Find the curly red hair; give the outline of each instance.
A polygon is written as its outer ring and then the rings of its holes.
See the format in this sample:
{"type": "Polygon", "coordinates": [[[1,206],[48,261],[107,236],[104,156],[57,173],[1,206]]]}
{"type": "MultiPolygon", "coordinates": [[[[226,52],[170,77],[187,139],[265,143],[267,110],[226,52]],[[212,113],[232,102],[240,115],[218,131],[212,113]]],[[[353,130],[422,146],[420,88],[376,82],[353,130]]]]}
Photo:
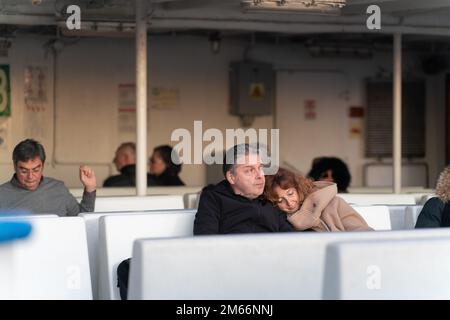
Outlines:
{"type": "Polygon", "coordinates": [[[274,189],[278,186],[282,189],[294,188],[297,190],[299,197],[299,203],[301,204],[308,195],[314,191],[314,185],[312,180],[300,174],[298,174],[283,168],[279,168],[278,172],[274,175],[269,175],[265,177],[265,181],[264,196],[272,203],[276,205],[279,198],[274,189]]]}

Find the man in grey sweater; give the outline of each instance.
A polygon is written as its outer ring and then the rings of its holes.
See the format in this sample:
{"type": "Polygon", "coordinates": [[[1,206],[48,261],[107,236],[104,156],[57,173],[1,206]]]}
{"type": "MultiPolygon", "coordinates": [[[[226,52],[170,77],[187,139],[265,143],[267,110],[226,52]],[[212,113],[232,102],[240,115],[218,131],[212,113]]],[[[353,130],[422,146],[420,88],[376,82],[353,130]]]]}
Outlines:
{"type": "Polygon", "coordinates": [[[18,209],[31,211],[33,213],[47,213],[56,214],[60,216],[75,216],[82,212],[94,212],[96,193],[96,179],[95,174],[92,169],[86,166],[80,166],[80,179],[85,188],[80,205],[77,201],[61,181],[43,176],[44,165],[46,157],[44,147],[38,142],[30,138],[19,143],[15,148],[13,152],[13,160],[15,173],[9,182],[0,185],[0,209],[18,209]]]}

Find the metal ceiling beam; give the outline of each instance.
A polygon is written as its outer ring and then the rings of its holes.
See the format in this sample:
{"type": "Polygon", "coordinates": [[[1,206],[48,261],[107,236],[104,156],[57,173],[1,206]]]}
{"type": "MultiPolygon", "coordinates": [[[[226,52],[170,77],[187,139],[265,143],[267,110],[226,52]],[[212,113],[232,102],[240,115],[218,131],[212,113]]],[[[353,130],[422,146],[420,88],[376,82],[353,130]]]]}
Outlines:
{"type": "Polygon", "coordinates": [[[366,10],[369,5],[377,5],[380,7],[382,14],[404,14],[406,15],[414,13],[419,13],[423,11],[427,12],[446,8],[450,8],[450,1],[446,0],[383,0],[379,1],[369,0],[348,0],[346,6],[342,10],[342,14],[366,14],[366,10]]]}
{"type": "MultiPolygon", "coordinates": [[[[152,17],[152,29],[155,30],[160,28],[165,30],[169,29],[176,30],[193,29],[235,31],[271,32],[289,34],[329,33],[374,33],[374,31],[367,29],[365,23],[325,23],[297,22],[285,23],[277,21],[260,21],[256,22],[241,20],[194,19],[162,18],[152,17]]],[[[450,25],[446,27],[439,27],[427,25],[420,25],[414,26],[390,24],[385,23],[381,30],[376,31],[377,34],[393,34],[399,32],[403,34],[450,36],[450,25]]]]}
{"type": "Polygon", "coordinates": [[[48,16],[26,15],[4,15],[0,14],[0,24],[21,25],[28,25],[32,26],[39,25],[56,25],[57,23],[56,18],[53,16],[48,16]]]}

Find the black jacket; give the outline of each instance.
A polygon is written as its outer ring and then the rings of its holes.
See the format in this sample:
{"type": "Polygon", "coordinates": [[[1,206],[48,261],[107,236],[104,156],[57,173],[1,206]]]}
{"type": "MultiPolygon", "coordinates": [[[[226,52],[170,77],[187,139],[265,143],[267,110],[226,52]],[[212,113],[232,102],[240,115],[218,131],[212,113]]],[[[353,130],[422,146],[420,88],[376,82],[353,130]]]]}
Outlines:
{"type": "Polygon", "coordinates": [[[449,227],[448,218],[449,205],[444,203],[441,199],[437,197],[433,197],[426,202],[419,215],[416,223],[415,228],[428,228],[449,227]],[[447,212],[445,216],[448,219],[444,219],[444,211],[447,212]],[[443,209],[447,208],[447,210],[443,209]]]}
{"type": "Polygon", "coordinates": [[[181,186],[185,185],[183,181],[180,179],[178,175],[171,175],[167,170],[162,173],[162,174],[158,176],[153,174],[149,174],[148,177],[148,185],[151,186],[181,186]]]}
{"type": "Polygon", "coordinates": [[[244,233],[281,232],[287,232],[294,231],[293,227],[289,223],[285,214],[261,197],[251,200],[240,195],[236,195],[227,181],[224,180],[217,185],[204,188],[200,197],[199,207],[194,222],[194,235],[219,234],[244,233]]]}
{"type": "MultiPolygon", "coordinates": [[[[134,165],[128,165],[124,167],[120,170],[121,174],[120,175],[116,175],[109,177],[104,181],[103,186],[104,187],[134,187],[136,184],[135,176],[136,174],[136,166],[134,165]]],[[[149,174],[147,174],[147,185],[149,185],[149,174]]]]}
{"type": "Polygon", "coordinates": [[[429,199],[425,204],[422,210],[419,215],[415,228],[427,228],[446,227],[450,227],[450,166],[447,166],[440,174],[436,186],[436,197],[429,199]]]}

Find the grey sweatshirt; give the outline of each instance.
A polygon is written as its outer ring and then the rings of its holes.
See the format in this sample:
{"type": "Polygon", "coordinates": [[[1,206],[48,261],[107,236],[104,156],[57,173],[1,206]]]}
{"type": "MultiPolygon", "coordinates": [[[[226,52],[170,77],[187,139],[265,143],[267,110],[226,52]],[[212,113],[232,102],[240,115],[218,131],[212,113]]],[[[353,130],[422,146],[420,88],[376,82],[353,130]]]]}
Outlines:
{"type": "Polygon", "coordinates": [[[93,212],[95,204],[96,190],[89,193],[85,191],[80,205],[72,194],[71,194],[62,181],[46,177],[43,177],[37,189],[33,191],[28,190],[22,187],[14,175],[9,182],[0,185],[0,209],[14,209],[27,210],[33,213],[45,213],[56,214],[60,216],[75,216],[82,212],[93,212]]]}

